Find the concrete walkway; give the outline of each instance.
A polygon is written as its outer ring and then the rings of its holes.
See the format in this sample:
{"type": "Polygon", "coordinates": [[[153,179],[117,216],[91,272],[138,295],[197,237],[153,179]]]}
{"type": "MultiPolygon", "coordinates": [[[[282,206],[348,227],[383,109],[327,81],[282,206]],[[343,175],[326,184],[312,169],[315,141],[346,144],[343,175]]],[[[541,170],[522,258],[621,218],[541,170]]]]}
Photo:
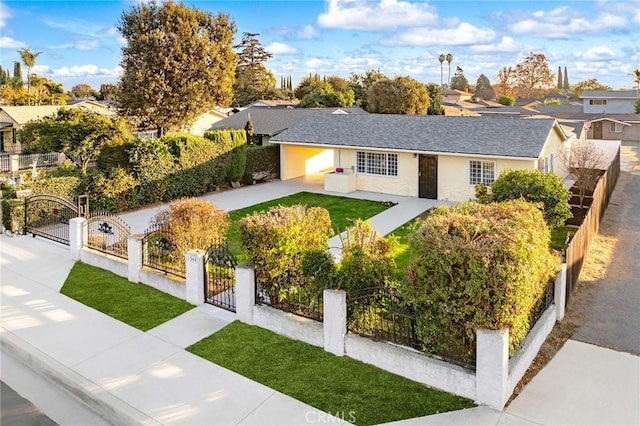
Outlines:
{"type": "Polygon", "coordinates": [[[10,238],[2,235],[0,239],[0,258],[2,299],[0,337],[3,357],[16,358],[77,397],[112,424],[187,424],[191,425],[216,424],[250,425],[255,424],[305,424],[307,419],[328,417],[314,408],[189,353],[183,348],[220,328],[232,319],[226,312],[210,306],[199,307],[146,333],[133,328],[60,294],[59,290],[73,264],[68,255],[68,248],[46,240],[23,237],[10,238]]]}
{"type": "MultiPolygon", "coordinates": [[[[210,193],[197,198],[212,202],[225,211],[232,211],[304,191],[308,192],[376,201],[388,201],[398,204],[370,220],[372,227],[383,236],[430,208],[434,206],[452,204],[448,202],[359,191],[347,194],[337,193],[323,190],[322,175],[312,175],[303,178],[299,178],[286,181],[275,181],[218,192],[210,193]]],[[[142,233],[148,228],[151,220],[161,209],[166,208],[167,203],[121,214],[120,217],[130,226],[132,233],[142,233]]]]}

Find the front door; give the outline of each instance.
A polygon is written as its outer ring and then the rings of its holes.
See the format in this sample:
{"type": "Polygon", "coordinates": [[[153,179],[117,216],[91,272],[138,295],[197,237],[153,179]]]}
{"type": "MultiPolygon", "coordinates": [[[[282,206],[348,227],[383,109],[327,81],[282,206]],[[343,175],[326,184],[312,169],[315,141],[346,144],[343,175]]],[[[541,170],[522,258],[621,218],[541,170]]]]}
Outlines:
{"type": "Polygon", "coordinates": [[[419,155],[419,198],[437,199],[437,157],[428,155],[419,155]]]}
{"type": "Polygon", "coordinates": [[[594,130],[594,139],[602,139],[602,122],[595,122],[594,124],[593,122],[594,130]]]}

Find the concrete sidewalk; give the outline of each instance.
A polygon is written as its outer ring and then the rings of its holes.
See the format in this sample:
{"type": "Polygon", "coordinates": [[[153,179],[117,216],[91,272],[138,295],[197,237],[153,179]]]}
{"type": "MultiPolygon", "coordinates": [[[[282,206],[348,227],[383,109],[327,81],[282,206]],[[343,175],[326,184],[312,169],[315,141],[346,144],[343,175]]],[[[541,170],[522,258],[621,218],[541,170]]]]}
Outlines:
{"type": "Polygon", "coordinates": [[[18,359],[84,402],[111,424],[232,424],[236,425],[269,424],[306,424],[309,419],[328,418],[325,413],[187,352],[183,348],[222,327],[232,319],[226,312],[207,306],[197,308],[146,333],[133,328],[58,293],[73,263],[68,256],[68,248],[49,241],[24,237],[11,238],[1,235],[0,240],[0,255],[2,300],[0,336],[3,355],[18,359]]]}

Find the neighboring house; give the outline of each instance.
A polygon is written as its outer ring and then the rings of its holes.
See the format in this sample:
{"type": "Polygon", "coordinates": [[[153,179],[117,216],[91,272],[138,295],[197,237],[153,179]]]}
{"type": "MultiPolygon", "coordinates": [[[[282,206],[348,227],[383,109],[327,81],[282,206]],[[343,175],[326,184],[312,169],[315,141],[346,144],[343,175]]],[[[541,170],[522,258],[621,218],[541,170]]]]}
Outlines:
{"type": "Polygon", "coordinates": [[[583,112],[591,114],[635,114],[635,101],[639,98],[639,94],[637,90],[615,91],[589,90],[583,92],[581,97],[583,104],[583,112]]]}
{"type": "Polygon", "coordinates": [[[254,102],[246,106],[249,107],[255,107],[278,108],[294,108],[301,102],[297,99],[289,100],[280,100],[282,99],[272,100],[262,99],[254,102]]]}
{"type": "Polygon", "coordinates": [[[0,152],[17,153],[21,153],[21,146],[15,133],[20,129],[22,125],[32,120],[35,120],[56,114],[61,107],[58,104],[53,106],[0,106],[0,152]]]}
{"type": "Polygon", "coordinates": [[[442,92],[442,102],[444,103],[455,104],[461,102],[470,101],[473,95],[473,94],[469,93],[465,91],[450,89],[444,89],[442,92]]]}
{"type": "Polygon", "coordinates": [[[318,114],[308,117],[270,140],[281,145],[281,179],[285,180],[342,167],[343,173],[325,173],[325,189],[348,193],[357,190],[451,201],[466,201],[475,198],[475,185],[479,183],[491,184],[503,170],[512,169],[537,170],[556,173],[564,179],[568,174],[561,159],[569,137],[555,119],[508,119],[500,120],[484,117],[415,116],[400,115],[340,115],[318,114]]]}
{"type": "Polygon", "coordinates": [[[216,110],[212,110],[202,114],[198,116],[190,126],[181,130],[195,135],[202,136],[204,135],[205,131],[209,130],[214,124],[222,120],[227,118],[227,115],[223,113],[216,110]]]}
{"type": "Polygon", "coordinates": [[[213,124],[208,130],[231,129],[244,129],[248,121],[251,121],[254,131],[254,137],[259,145],[268,143],[271,138],[286,129],[291,127],[308,116],[320,114],[369,114],[361,108],[322,108],[314,109],[298,108],[294,109],[280,108],[250,107],[237,112],[230,116],[213,124]]]}
{"type": "Polygon", "coordinates": [[[105,103],[91,99],[78,98],[74,98],[67,101],[66,105],[63,107],[75,107],[83,109],[91,112],[95,112],[100,114],[109,116],[113,116],[117,115],[115,110],[105,103]]]}

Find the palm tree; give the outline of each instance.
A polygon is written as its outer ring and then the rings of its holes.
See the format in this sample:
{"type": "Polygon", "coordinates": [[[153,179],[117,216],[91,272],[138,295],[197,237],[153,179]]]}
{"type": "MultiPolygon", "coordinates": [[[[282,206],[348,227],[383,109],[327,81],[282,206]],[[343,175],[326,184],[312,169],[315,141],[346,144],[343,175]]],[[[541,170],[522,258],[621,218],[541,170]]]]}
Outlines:
{"type": "Polygon", "coordinates": [[[443,63],[445,60],[445,56],[444,54],[440,54],[439,56],[439,60],[441,67],[441,88],[443,84],[443,70],[442,65],[443,67],[443,63]]]}
{"type": "Polygon", "coordinates": [[[453,55],[449,53],[446,56],[446,60],[448,63],[448,86],[450,83],[450,75],[451,63],[453,60],[453,55]]]}
{"type": "Polygon", "coordinates": [[[636,69],[629,75],[633,76],[634,80],[633,80],[636,85],[637,94],[639,90],[640,92],[640,69],[636,69]]]}
{"type": "Polygon", "coordinates": [[[24,64],[27,68],[27,96],[29,106],[31,102],[30,100],[31,76],[31,70],[35,65],[37,57],[43,52],[32,52],[30,47],[25,47],[27,48],[22,48],[18,50],[18,52],[24,64]]]}

